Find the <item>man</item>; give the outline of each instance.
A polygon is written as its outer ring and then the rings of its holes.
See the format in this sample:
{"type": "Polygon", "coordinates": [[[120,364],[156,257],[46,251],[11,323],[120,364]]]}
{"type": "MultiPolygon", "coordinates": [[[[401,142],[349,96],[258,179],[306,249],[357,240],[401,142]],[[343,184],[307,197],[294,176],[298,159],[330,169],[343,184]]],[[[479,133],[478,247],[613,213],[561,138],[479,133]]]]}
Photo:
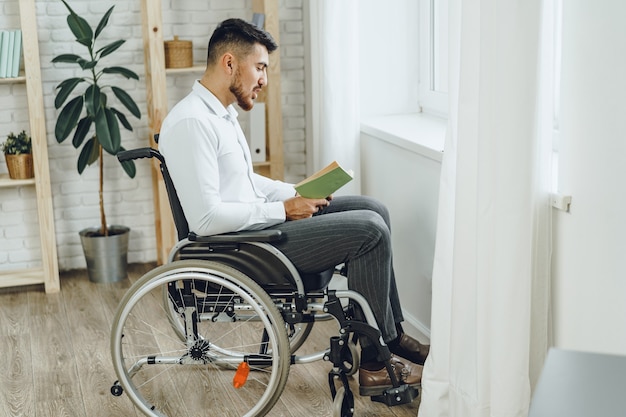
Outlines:
{"type": "MultiPolygon", "coordinates": [[[[177,104],[166,117],[161,128],[159,148],[165,159],[191,230],[200,235],[208,235],[244,230],[272,228],[281,230],[287,238],[276,245],[301,272],[318,272],[345,263],[348,271],[348,287],[362,294],[369,302],[385,341],[394,355],[392,361],[399,377],[406,383],[415,385],[421,382],[422,366],[429,349],[404,333],[400,324],[403,320],[392,265],[389,214],[384,206],[373,198],[354,196],[320,199],[309,199],[296,195],[293,185],[263,177],[253,172],[249,149],[237,119],[234,102],[247,111],[252,108],[259,92],[266,85],[269,54],[277,49],[277,45],[268,33],[240,19],[229,19],[218,25],[209,42],[206,72],[193,86],[191,93],[177,104]]],[[[359,374],[361,395],[374,395],[391,386],[386,369],[377,359],[376,348],[362,340],[362,363],[359,374]]]]}

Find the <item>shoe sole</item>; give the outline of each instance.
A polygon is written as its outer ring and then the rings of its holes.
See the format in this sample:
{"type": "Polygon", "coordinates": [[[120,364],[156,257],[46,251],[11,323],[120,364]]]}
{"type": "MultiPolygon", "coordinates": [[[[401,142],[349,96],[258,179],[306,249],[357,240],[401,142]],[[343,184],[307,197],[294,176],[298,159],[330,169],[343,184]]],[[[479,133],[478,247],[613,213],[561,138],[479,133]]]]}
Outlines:
{"type": "MultiPolygon", "coordinates": [[[[382,395],[384,391],[388,389],[393,388],[393,385],[381,385],[377,386],[365,387],[359,386],[359,394],[362,396],[373,396],[382,395]]],[[[421,387],[421,382],[416,384],[409,385],[413,388],[420,389],[421,387]]]]}

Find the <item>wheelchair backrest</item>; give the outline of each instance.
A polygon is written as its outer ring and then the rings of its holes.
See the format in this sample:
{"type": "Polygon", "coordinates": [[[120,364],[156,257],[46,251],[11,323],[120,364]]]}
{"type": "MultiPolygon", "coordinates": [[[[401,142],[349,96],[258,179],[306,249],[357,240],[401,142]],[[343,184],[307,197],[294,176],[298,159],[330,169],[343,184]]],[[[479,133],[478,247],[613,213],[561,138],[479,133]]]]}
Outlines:
{"type": "MultiPolygon", "coordinates": [[[[164,182],[173,218],[177,232],[177,236],[179,241],[188,237],[189,233],[189,229],[188,222],[184,214],[184,212],[171,177],[167,168],[165,160],[159,152],[160,158],[160,169],[164,182]]],[[[155,134],[154,137],[156,143],[158,143],[159,134],[155,134]]]]}

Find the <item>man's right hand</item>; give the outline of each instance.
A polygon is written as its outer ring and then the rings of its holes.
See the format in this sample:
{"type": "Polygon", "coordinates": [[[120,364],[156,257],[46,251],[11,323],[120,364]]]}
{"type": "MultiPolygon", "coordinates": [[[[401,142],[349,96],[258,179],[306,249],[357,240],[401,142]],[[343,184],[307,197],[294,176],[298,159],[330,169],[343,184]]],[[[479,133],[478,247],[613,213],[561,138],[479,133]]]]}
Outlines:
{"type": "Polygon", "coordinates": [[[326,199],[310,199],[299,196],[296,196],[284,201],[285,212],[287,220],[297,220],[311,217],[320,210],[326,207],[331,203],[326,199]]]}

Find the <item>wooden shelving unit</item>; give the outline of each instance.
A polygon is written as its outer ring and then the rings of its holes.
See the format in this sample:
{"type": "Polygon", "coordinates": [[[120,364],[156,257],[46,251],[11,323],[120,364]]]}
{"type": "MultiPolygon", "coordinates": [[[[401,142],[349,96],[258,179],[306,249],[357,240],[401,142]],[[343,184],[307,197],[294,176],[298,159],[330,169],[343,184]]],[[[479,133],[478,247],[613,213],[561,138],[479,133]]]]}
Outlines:
{"type": "MultiPolygon", "coordinates": [[[[157,147],[153,140],[154,134],[159,132],[163,120],[168,111],[166,84],[166,77],[196,72],[201,74],[205,69],[204,65],[180,69],[165,69],[165,60],[163,42],[161,0],[141,0],[142,13],[145,67],[146,74],[149,127],[151,146],[157,147]]],[[[268,71],[268,88],[256,99],[266,103],[266,161],[254,163],[255,172],[276,179],[284,178],[282,111],[280,77],[280,57],[278,51],[270,56],[268,71]]],[[[157,244],[157,263],[164,263],[170,250],[177,242],[176,232],[171,213],[164,184],[160,174],[157,161],[154,161],[152,170],[153,188],[155,199],[155,221],[157,244]]],[[[265,14],[265,28],[279,44],[279,23],[278,0],[252,0],[252,12],[265,14]]]]}
{"type": "Polygon", "coordinates": [[[0,287],[19,286],[37,284],[44,284],[46,293],[52,293],[60,291],[59,275],[52,198],[50,183],[45,120],[36,19],[35,0],[18,0],[20,13],[20,24],[22,32],[24,73],[17,78],[1,79],[1,83],[24,83],[28,100],[29,125],[32,142],[35,178],[26,180],[12,180],[6,175],[0,175],[0,188],[24,186],[34,186],[36,190],[38,218],[42,257],[41,262],[41,267],[0,272],[0,287]]]}

